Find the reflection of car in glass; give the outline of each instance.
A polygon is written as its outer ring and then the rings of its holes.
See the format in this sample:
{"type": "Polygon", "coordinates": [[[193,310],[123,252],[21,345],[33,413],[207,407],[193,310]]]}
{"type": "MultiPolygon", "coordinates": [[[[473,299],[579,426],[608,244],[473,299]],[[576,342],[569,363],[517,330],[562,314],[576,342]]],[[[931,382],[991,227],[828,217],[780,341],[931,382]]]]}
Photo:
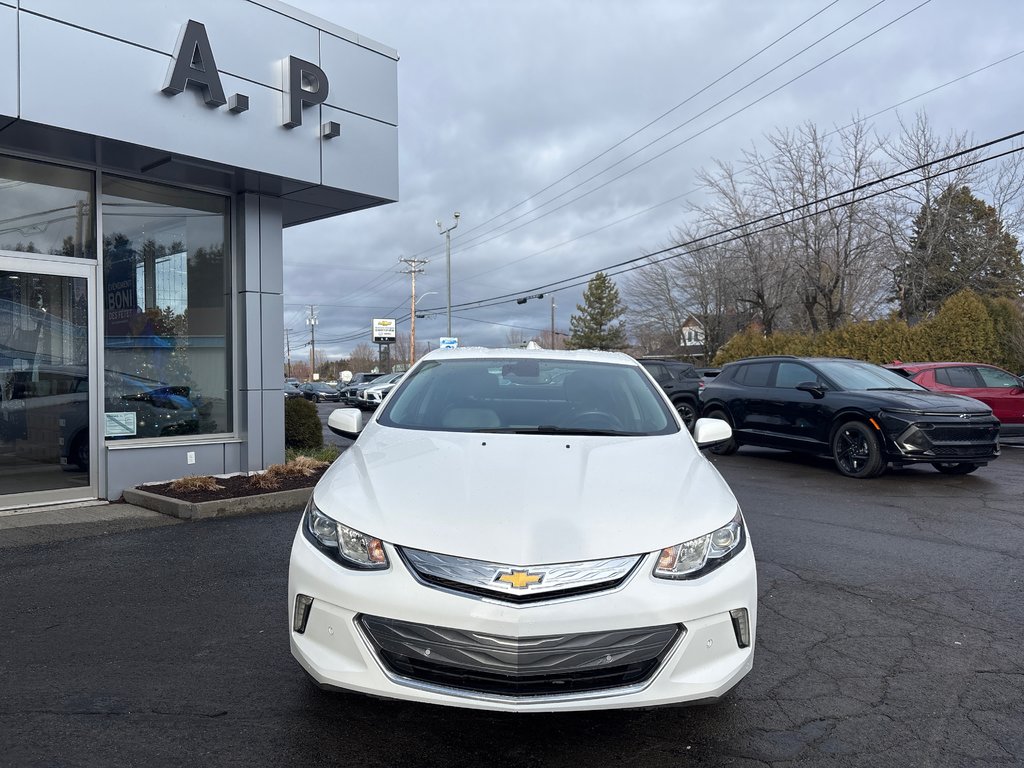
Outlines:
{"type": "Polygon", "coordinates": [[[1006,442],[1024,440],[1024,380],[998,367],[985,364],[950,362],[904,363],[900,362],[884,366],[931,390],[958,394],[973,398],[987,404],[1001,423],[1000,439],[1006,442]]]}
{"type": "Polygon", "coordinates": [[[703,393],[703,416],[727,420],[733,428],[733,438],[710,449],[718,454],[729,454],[746,445],[804,452],[832,457],[840,473],[853,478],[871,478],[883,473],[889,464],[929,463],[942,474],[968,474],[998,457],[999,423],[986,405],[966,397],[930,391],[883,367],[855,360],[778,356],[750,358],[727,364],[720,374],[708,383],[703,393]]]}
{"type": "Polygon", "coordinates": [[[754,557],[735,497],[698,447],[730,437],[728,424],[699,420],[691,437],[658,387],[633,359],[618,353],[460,349],[429,353],[411,369],[372,417],[353,407],[334,410],[327,423],[335,433],[359,437],[318,482],[294,538],[288,575],[291,653],[319,684],[399,699],[505,711],[558,711],[636,707],[716,699],[730,689],[752,668],[757,594],[754,557]]]}
{"type": "Polygon", "coordinates": [[[328,401],[337,402],[340,398],[338,391],[334,388],[329,386],[324,382],[308,382],[302,386],[301,390],[304,397],[308,400],[315,402],[324,402],[328,401]]]}
{"type": "MultiPolygon", "coordinates": [[[[0,415],[0,433],[6,439],[39,439],[30,433],[33,422],[48,419],[53,421],[59,432],[51,438],[59,443],[60,456],[64,463],[87,470],[89,462],[89,426],[88,401],[89,381],[86,369],[80,366],[50,366],[10,372],[3,387],[3,403],[0,415]]],[[[131,414],[125,425],[131,425],[131,433],[117,436],[125,439],[194,434],[199,431],[199,412],[190,398],[190,387],[169,385],[114,371],[106,371],[103,410],[107,414],[131,414]]]]}

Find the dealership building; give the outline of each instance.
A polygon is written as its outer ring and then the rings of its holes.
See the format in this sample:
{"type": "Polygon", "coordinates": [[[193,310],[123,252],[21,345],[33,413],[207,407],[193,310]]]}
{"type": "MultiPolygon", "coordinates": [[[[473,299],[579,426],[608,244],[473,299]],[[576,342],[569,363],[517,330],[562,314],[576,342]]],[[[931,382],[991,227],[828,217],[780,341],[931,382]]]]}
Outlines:
{"type": "Polygon", "coordinates": [[[126,487],[178,477],[254,471],[284,459],[282,228],[397,200],[397,52],[276,0],[0,0],[0,510],[89,499],[117,499],[126,487]]]}

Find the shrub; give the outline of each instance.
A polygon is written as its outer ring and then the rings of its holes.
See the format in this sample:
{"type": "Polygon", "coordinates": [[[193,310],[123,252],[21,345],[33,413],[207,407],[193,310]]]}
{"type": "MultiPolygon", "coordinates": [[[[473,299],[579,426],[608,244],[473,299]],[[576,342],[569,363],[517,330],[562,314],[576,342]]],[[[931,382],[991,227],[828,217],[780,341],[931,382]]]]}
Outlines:
{"type": "Polygon", "coordinates": [[[280,487],[281,483],[279,475],[273,473],[268,470],[267,472],[259,473],[250,476],[248,481],[250,486],[261,490],[272,490],[280,487]]]}
{"type": "Polygon", "coordinates": [[[285,401],[285,447],[301,449],[318,449],[324,447],[322,427],[316,406],[312,402],[302,398],[292,398],[285,401]]]}
{"type": "Polygon", "coordinates": [[[765,337],[759,328],[749,328],[733,336],[719,351],[714,360],[716,365],[751,356],[782,354],[805,356],[841,357],[885,364],[898,359],[906,362],[943,361],[959,361],[993,363],[1016,373],[1024,368],[1024,314],[1014,302],[1006,299],[985,299],[970,291],[964,291],[947,300],[936,316],[910,327],[903,321],[894,318],[849,324],[835,330],[818,334],[778,333],[765,337]]]}
{"type": "Polygon", "coordinates": [[[172,481],[169,485],[170,490],[178,492],[201,491],[214,491],[222,489],[222,486],[218,484],[215,478],[211,476],[186,476],[186,477],[172,481]]]}
{"type": "MultiPolygon", "coordinates": [[[[912,330],[917,346],[915,357],[920,360],[941,361],[989,362],[997,359],[999,355],[995,324],[982,299],[972,291],[964,291],[949,298],[934,317],[915,326],[912,330]]],[[[904,356],[902,360],[908,360],[910,356],[904,356]]]]}
{"type": "Polygon", "coordinates": [[[291,461],[302,456],[331,463],[338,458],[341,452],[339,446],[330,444],[325,444],[321,449],[314,449],[300,450],[289,447],[286,451],[286,461],[291,461]]]}

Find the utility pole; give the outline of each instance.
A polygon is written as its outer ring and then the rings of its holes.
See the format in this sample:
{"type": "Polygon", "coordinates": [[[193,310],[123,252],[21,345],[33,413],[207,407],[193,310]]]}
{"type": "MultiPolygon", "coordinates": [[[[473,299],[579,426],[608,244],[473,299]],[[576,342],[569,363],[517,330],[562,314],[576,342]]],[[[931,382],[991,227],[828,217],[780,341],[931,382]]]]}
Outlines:
{"type": "Polygon", "coordinates": [[[290,351],[290,329],[286,328],[285,330],[286,338],[286,367],[287,373],[286,375],[290,378],[292,374],[290,351]]]}
{"type": "Polygon", "coordinates": [[[410,340],[409,363],[410,367],[415,363],[415,332],[416,310],[416,275],[424,271],[420,266],[428,263],[426,259],[406,258],[399,257],[399,261],[407,265],[408,269],[402,271],[403,273],[411,275],[411,298],[410,321],[410,340]]]}
{"type": "Polygon", "coordinates": [[[447,336],[451,337],[452,332],[451,325],[451,248],[450,243],[451,239],[450,235],[451,231],[457,227],[460,216],[460,212],[456,211],[454,214],[454,223],[445,230],[442,224],[439,220],[435,222],[439,231],[445,238],[446,252],[447,286],[447,336]]]}
{"type": "Polygon", "coordinates": [[[318,321],[316,313],[316,307],[313,305],[309,305],[309,315],[306,320],[307,323],[310,327],[311,332],[310,363],[310,372],[311,380],[316,380],[315,371],[316,373],[315,360],[315,328],[318,321]]]}
{"type": "Polygon", "coordinates": [[[550,338],[551,349],[556,349],[555,340],[555,309],[556,307],[554,293],[551,296],[551,340],[550,338]]]}

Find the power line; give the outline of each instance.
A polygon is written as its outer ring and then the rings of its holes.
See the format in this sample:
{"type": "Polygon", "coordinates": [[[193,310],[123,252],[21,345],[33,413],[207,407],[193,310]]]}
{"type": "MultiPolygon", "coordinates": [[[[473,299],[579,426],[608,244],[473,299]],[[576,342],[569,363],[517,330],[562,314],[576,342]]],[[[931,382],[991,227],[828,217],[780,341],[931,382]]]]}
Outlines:
{"type": "MultiPolygon", "coordinates": [[[[673,145],[642,161],[621,173],[574,197],[562,204],[537,215],[525,222],[500,232],[496,231],[533,213],[538,209],[520,214],[501,225],[472,239],[468,245],[462,244],[460,252],[467,251],[509,234],[544,218],[602,189],[712,130],[768,98],[893,25],[933,0],[924,0],[916,6],[878,28],[740,108],[673,145]],[[485,236],[494,232],[489,238],[485,236]]],[[[764,76],[758,78],[651,142],[536,207],[542,208],[590,182],[691,122],[759,80],[764,76]]]]}
{"type": "MultiPolygon", "coordinates": [[[[985,71],[1005,63],[1024,54],[1024,49],[1018,51],[918,93],[823,134],[822,138],[828,138],[891,111],[896,110],[905,105],[985,71]]],[[[461,282],[466,282],[485,274],[491,274],[514,265],[593,235],[691,195],[699,189],[695,187],[685,192],[648,207],[549,247],[520,258],[506,261],[496,268],[464,277],[461,282]]],[[[782,157],[776,153],[775,158],[782,157]]]]}
{"type": "MultiPolygon", "coordinates": [[[[993,155],[977,159],[859,197],[822,208],[822,204],[865,191],[899,178],[1024,136],[1024,129],[996,139],[974,145],[912,167],[902,169],[870,181],[770,214],[629,259],[542,285],[492,297],[459,304],[452,307],[471,311],[511,303],[526,294],[542,292],[555,293],[584,285],[597,271],[615,276],[710,248],[719,246],[839,209],[918,184],[924,181],[1022,152],[1024,147],[1018,147],[993,155]],[[802,211],[807,211],[796,218],[772,221],[802,211]],[[750,230],[760,224],[766,224],[763,228],[750,230]],[[664,257],[655,261],[646,261],[657,256],[664,257]]],[[[363,336],[365,331],[323,341],[323,343],[343,343],[363,336]]],[[[439,312],[439,308],[427,308],[424,312],[439,312]]],[[[404,315],[395,322],[404,322],[410,316],[404,315]]]]}
{"type": "MultiPolygon", "coordinates": [[[[768,44],[672,107],[588,160],[541,189],[477,225],[465,231],[461,239],[465,239],[470,234],[484,227],[497,219],[521,206],[566,180],[649,128],[707,91],[794,33],[833,6],[837,4],[839,0],[832,1],[768,44]]],[[[885,0],[880,0],[873,8],[885,0]]]]}
{"type": "MultiPolygon", "coordinates": [[[[1023,151],[1023,146],[994,155],[970,161],[956,167],[944,170],[829,207],[815,210],[796,219],[782,221],[752,232],[744,232],[726,240],[715,239],[755,226],[873,188],[912,173],[928,169],[935,165],[969,155],[1024,136],[1024,129],[946,155],[810,201],[680,243],[590,271],[545,284],[480,300],[458,304],[455,308],[468,309],[480,309],[513,301],[525,294],[541,292],[552,293],[583,285],[585,281],[567,285],[560,284],[589,278],[598,272],[619,274],[649,265],[637,263],[651,258],[713,240],[707,247],[716,246],[850,205],[917,184],[923,181],[1005,157],[1023,151]]],[[[685,255],[680,252],[653,263],[685,255]]]]}

